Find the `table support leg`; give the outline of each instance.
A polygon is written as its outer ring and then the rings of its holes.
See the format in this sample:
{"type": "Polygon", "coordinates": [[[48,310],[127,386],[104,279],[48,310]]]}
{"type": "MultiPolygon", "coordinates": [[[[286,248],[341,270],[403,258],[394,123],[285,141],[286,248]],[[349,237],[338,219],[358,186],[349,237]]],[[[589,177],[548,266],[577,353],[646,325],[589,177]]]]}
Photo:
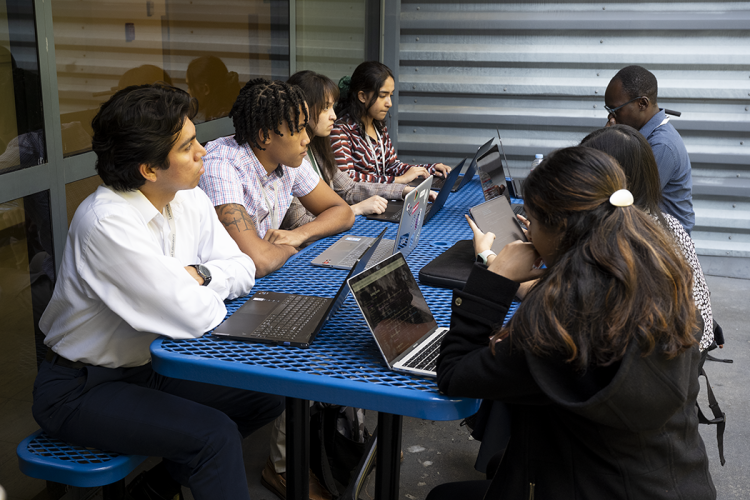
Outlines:
{"type": "Polygon", "coordinates": [[[400,459],[403,416],[378,412],[378,433],[375,496],[376,500],[398,499],[400,476],[400,459]]]}
{"type": "Polygon", "coordinates": [[[309,500],[309,469],[310,465],[309,458],[310,449],[309,442],[309,423],[310,413],[308,400],[286,397],[286,419],[287,495],[288,500],[309,500]]]}

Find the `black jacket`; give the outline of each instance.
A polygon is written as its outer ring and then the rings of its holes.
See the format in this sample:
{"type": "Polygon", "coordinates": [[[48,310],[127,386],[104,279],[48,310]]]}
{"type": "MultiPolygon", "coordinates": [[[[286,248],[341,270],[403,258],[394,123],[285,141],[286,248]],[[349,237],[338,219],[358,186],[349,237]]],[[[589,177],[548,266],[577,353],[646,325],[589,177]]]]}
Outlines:
{"type": "Polygon", "coordinates": [[[476,265],[463,291],[454,291],[451,331],[444,339],[437,369],[439,389],[447,395],[501,400],[509,404],[512,424],[511,440],[486,498],[513,499],[658,499],[703,500],[716,498],[703,442],[699,434],[695,403],[698,390],[698,346],[671,360],[655,352],[645,358],[640,355],[637,343],[633,342],[620,362],[610,367],[590,369],[582,377],[561,359],[540,358],[511,347],[509,341],[498,342],[494,356],[488,346],[489,336],[500,326],[519,285],[476,265]]]}

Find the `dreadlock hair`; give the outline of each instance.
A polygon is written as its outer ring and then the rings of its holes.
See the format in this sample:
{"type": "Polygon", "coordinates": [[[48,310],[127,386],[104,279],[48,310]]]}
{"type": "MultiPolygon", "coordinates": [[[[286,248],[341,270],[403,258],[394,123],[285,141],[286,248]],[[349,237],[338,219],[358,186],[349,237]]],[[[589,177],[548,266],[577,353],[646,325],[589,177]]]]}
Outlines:
{"type": "Polygon", "coordinates": [[[657,105],[657,100],[658,86],[656,77],[651,72],[640,66],[632,65],[621,69],[613,78],[613,80],[619,80],[625,93],[632,99],[642,96],[646,96],[653,105],[657,105]]]}
{"type": "Polygon", "coordinates": [[[285,120],[292,136],[298,130],[300,114],[303,113],[306,127],[309,118],[304,94],[299,88],[280,81],[272,81],[262,78],[257,78],[247,82],[240,92],[231,110],[229,115],[233,120],[235,131],[235,139],[238,144],[248,144],[254,149],[265,150],[260,143],[270,138],[270,132],[283,136],[279,129],[279,125],[285,120]]]}
{"type": "Polygon", "coordinates": [[[327,102],[336,103],[340,95],[338,85],[326,76],[309,70],[294,73],[286,83],[299,87],[304,93],[309,109],[310,120],[307,125],[307,132],[310,139],[309,147],[312,151],[326,183],[330,183],[336,171],[337,167],[329,138],[316,136],[314,132],[319,117],[327,102]]]}
{"type": "Polygon", "coordinates": [[[192,119],[197,111],[197,101],[183,90],[163,84],[128,86],[115,93],[100,109],[92,121],[93,137],[91,146],[97,157],[95,169],[105,184],[119,191],[131,191],[139,189],[146,181],[140,171],[140,165],[144,164],[160,169],[169,169],[168,155],[178,139],[186,119],[192,119]]]}
{"type": "Polygon", "coordinates": [[[652,216],[656,217],[660,224],[665,229],[669,227],[664,219],[660,205],[662,198],[661,187],[658,169],[652,149],[643,135],[631,126],[620,124],[599,129],[586,136],[579,145],[603,151],[614,158],[623,170],[626,176],[628,188],[633,195],[635,204],[640,207],[648,210],[652,216]]]}
{"type": "Polygon", "coordinates": [[[492,347],[497,339],[509,337],[513,345],[541,357],[560,357],[581,372],[590,367],[606,367],[622,359],[631,342],[636,342],[642,355],[647,356],[654,350],[671,359],[696,344],[696,311],[692,296],[692,275],[690,269],[669,235],[649,216],[635,206],[617,207],[608,202],[611,194],[626,187],[625,175],[614,159],[601,151],[579,146],[556,151],[530,173],[524,183],[524,202],[528,213],[546,230],[559,235],[555,261],[528,294],[507,326],[493,337],[492,347]]]}
{"type": "MultiPolygon", "coordinates": [[[[379,92],[388,78],[394,78],[390,69],[385,65],[377,61],[367,61],[358,65],[351,77],[346,95],[342,95],[342,100],[336,108],[337,115],[342,116],[348,114],[353,121],[358,124],[362,135],[366,134],[363,118],[378,99],[379,92]],[[368,96],[365,103],[361,102],[358,97],[360,91],[368,96]]],[[[373,120],[373,124],[380,133],[385,125],[384,121],[378,120],[373,120]]]]}

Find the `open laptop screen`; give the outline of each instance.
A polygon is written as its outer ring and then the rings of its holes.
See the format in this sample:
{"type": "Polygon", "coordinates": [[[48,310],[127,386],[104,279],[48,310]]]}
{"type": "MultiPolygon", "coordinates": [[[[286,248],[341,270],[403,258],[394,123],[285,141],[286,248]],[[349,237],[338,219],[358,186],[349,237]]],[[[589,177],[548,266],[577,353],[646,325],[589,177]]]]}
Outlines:
{"type": "Polygon", "coordinates": [[[403,256],[399,252],[348,281],[365,318],[373,333],[380,348],[390,365],[401,354],[428,333],[437,327],[437,323],[430,312],[426,302],[403,256]]]}
{"type": "Polygon", "coordinates": [[[503,194],[509,201],[510,195],[506,183],[506,178],[500,154],[497,146],[495,144],[486,155],[478,160],[478,165],[480,178],[485,201],[489,201],[503,194]]]}

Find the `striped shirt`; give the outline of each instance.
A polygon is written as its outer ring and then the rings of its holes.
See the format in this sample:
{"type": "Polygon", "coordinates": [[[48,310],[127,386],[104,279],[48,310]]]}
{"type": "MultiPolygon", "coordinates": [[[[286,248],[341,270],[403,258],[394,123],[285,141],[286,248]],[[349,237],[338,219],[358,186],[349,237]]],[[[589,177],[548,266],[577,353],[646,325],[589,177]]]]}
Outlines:
{"type": "Polygon", "coordinates": [[[204,158],[205,171],[200,180],[199,186],[204,190],[215,206],[227,204],[242,204],[254,222],[258,234],[262,239],[269,229],[278,229],[294,197],[306,196],[318,185],[319,178],[306,158],[298,168],[280,165],[269,175],[248,144],[238,145],[232,135],[209,142],[206,146],[207,154],[204,158]]]}
{"type": "Polygon", "coordinates": [[[409,169],[415,166],[427,168],[430,173],[435,173],[435,164],[410,165],[399,161],[397,157],[386,127],[381,132],[381,141],[370,139],[369,143],[360,130],[359,126],[346,114],[337,120],[330,136],[332,148],[338,167],[356,181],[362,181],[384,183],[393,183],[396,177],[402,175],[409,169]],[[385,148],[385,168],[383,164],[383,148],[385,148]]]}

